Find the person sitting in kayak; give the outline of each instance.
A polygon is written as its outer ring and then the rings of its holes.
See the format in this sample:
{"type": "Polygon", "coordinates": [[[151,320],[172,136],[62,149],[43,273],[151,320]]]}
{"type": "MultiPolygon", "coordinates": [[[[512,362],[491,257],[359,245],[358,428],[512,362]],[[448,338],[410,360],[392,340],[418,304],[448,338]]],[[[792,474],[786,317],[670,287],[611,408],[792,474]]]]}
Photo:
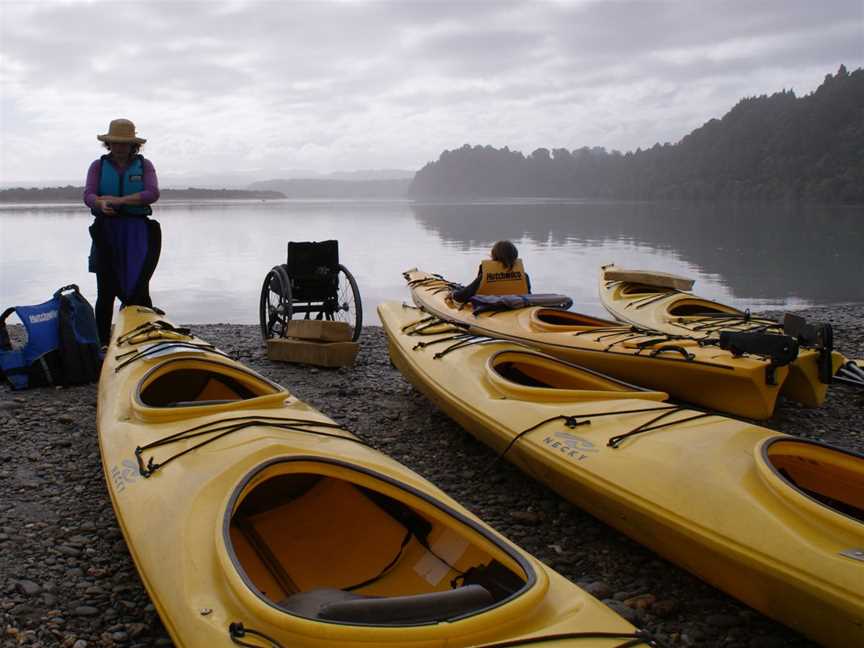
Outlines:
{"type": "Polygon", "coordinates": [[[453,300],[464,303],[468,301],[473,295],[510,295],[529,294],[531,290],[529,276],[525,273],[522,261],[518,257],[518,251],[515,245],[509,240],[503,240],[495,243],[491,250],[491,259],[482,261],[479,267],[477,277],[468,285],[454,290],[452,296],[453,300]]]}

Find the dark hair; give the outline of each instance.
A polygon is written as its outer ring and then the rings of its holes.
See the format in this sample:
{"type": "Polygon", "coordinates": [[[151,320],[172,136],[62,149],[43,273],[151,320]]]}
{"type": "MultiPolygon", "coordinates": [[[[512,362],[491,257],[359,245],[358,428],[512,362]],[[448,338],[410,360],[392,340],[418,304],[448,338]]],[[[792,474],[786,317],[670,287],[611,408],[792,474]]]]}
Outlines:
{"type": "MultiPolygon", "coordinates": [[[[134,156],[137,155],[142,145],[139,143],[131,143],[130,156],[134,156]]],[[[110,142],[105,141],[107,142],[103,142],[103,146],[110,151],[110,142]]]]}
{"type": "Polygon", "coordinates": [[[518,257],[518,251],[515,245],[510,240],[503,240],[495,243],[492,248],[491,253],[491,258],[505,265],[508,270],[512,270],[514,264],[518,257]]]}

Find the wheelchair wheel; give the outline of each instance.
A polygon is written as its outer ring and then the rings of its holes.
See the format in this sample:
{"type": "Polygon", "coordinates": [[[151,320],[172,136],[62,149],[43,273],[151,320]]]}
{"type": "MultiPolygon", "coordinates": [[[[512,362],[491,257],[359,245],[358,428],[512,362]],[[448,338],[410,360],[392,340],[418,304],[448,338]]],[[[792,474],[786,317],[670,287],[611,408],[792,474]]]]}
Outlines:
{"type": "Polygon", "coordinates": [[[259,312],[261,331],[264,340],[276,337],[285,337],[288,321],[292,318],[293,312],[290,282],[285,272],[280,266],[276,266],[266,275],[262,287],[259,306],[259,312]]]}
{"type": "Polygon", "coordinates": [[[352,341],[356,341],[359,337],[362,329],[362,304],[358,287],[354,278],[344,265],[338,264],[336,304],[332,310],[328,309],[327,318],[336,321],[342,321],[348,323],[353,329],[352,341]]]}

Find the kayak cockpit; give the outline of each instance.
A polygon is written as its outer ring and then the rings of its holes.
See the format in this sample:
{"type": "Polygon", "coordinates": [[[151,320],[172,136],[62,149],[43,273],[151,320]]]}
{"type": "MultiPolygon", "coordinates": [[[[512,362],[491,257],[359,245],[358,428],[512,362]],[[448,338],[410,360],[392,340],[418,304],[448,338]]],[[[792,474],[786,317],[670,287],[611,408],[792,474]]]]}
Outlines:
{"type": "Polygon", "coordinates": [[[271,606],[297,616],[335,623],[377,625],[420,625],[469,616],[498,605],[533,584],[535,574],[525,559],[473,522],[421,492],[370,471],[333,461],[283,460],[269,464],[248,478],[235,494],[228,512],[225,541],[235,567],[246,587],[271,606]]]}
{"type": "Polygon", "coordinates": [[[492,384],[509,396],[528,396],[535,400],[545,394],[556,399],[591,400],[630,398],[661,401],[668,397],[666,393],[647,390],[594,371],[540,353],[521,351],[501,351],[491,356],[487,363],[487,374],[492,384]]]}
{"type": "Polygon", "coordinates": [[[530,322],[533,329],[540,331],[580,331],[597,327],[620,326],[619,323],[601,319],[570,311],[548,308],[539,308],[531,311],[530,322]]]}
{"type": "Polygon", "coordinates": [[[668,306],[667,311],[668,315],[674,317],[692,317],[707,316],[728,315],[732,316],[739,315],[743,316],[745,314],[731,307],[727,307],[709,301],[696,299],[685,299],[675,301],[668,306]]]}
{"type": "Polygon", "coordinates": [[[789,494],[806,498],[825,510],[840,514],[864,524],[864,455],[808,440],[783,437],[772,437],[762,447],[762,457],[766,466],[789,494]]]}
{"type": "Polygon", "coordinates": [[[157,418],[174,417],[184,410],[198,415],[207,407],[217,407],[221,410],[239,408],[274,406],[283,403],[288,394],[284,389],[260,375],[238,365],[201,358],[188,357],[169,360],[154,367],[142,377],[134,393],[134,406],[137,413],[145,418],[157,418]]]}
{"type": "Polygon", "coordinates": [[[623,297],[644,296],[650,294],[656,294],[668,292],[672,292],[672,289],[642,284],[629,283],[625,283],[619,290],[621,296],[623,297]]]}

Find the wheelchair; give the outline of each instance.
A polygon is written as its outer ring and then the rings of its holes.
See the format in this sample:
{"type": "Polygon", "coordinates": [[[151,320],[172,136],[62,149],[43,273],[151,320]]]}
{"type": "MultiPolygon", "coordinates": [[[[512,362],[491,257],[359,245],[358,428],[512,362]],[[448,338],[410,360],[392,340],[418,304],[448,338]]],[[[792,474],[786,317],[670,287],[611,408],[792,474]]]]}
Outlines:
{"type": "Polygon", "coordinates": [[[264,340],[276,337],[286,337],[288,324],[291,319],[310,319],[347,322],[352,328],[352,338],[355,342],[360,336],[362,325],[362,305],[358,287],[353,275],[339,262],[338,241],[329,240],[320,242],[289,242],[287,248],[287,260],[285,264],[275,266],[267,273],[262,286],[259,309],[261,332],[264,340]]]}

